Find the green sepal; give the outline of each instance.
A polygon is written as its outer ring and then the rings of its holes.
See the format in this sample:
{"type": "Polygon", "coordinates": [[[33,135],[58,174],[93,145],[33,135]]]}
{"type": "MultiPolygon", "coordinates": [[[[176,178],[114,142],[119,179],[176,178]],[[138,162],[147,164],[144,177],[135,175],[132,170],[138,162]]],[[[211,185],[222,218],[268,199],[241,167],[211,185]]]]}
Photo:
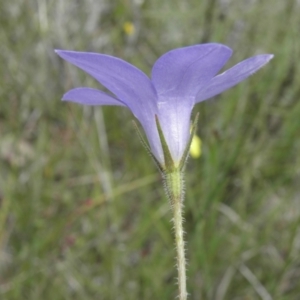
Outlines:
{"type": "Polygon", "coordinates": [[[167,172],[171,172],[176,169],[173,159],[166,141],[157,115],[155,115],[156,123],[162,147],[164,158],[165,165],[164,170],[167,172]]]}
{"type": "Polygon", "coordinates": [[[180,170],[184,169],[187,160],[189,155],[189,151],[191,146],[192,141],[196,132],[198,120],[199,118],[199,113],[197,113],[193,122],[192,123],[190,137],[189,141],[186,147],[182,157],[179,164],[179,168],[180,170]]]}
{"type": "Polygon", "coordinates": [[[147,143],[144,139],[142,133],[141,133],[137,124],[134,120],[132,121],[136,130],[138,136],[142,144],[146,150],[149,155],[151,156],[154,161],[154,162],[161,173],[164,173],[164,169],[163,167],[153,154],[151,151],[151,150],[147,143]]]}

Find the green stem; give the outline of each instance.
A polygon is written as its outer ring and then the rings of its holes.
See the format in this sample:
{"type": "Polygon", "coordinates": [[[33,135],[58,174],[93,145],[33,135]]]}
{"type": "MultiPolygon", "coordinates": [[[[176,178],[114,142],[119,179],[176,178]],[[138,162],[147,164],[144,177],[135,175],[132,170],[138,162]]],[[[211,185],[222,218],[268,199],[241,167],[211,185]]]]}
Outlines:
{"type": "Polygon", "coordinates": [[[173,215],[174,228],[175,232],[175,236],[177,255],[178,283],[179,291],[179,300],[187,300],[186,281],[186,268],[185,251],[185,247],[184,237],[182,212],[184,195],[184,189],[183,174],[178,168],[169,173],[166,173],[164,178],[165,182],[166,191],[171,203],[173,215]]]}

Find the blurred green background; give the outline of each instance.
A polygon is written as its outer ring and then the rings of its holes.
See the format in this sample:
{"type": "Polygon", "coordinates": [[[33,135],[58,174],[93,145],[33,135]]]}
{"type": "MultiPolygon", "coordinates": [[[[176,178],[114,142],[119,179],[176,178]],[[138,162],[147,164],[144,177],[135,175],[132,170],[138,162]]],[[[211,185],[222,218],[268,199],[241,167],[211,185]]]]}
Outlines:
{"type": "Polygon", "coordinates": [[[14,300],[107,299],[175,299],[177,294],[174,246],[170,211],[158,171],[136,136],[130,112],[124,108],[108,107],[91,108],[60,102],[63,93],[74,87],[82,86],[99,87],[98,83],[81,71],[63,61],[52,52],[54,48],[106,53],[126,60],[150,74],[151,66],[160,55],[173,48],[206,42],[224,43],[235,51],[227,67],[255,54],[272,53],[276,56],[269,64],[245,82],[213,99],[197,105],[194,112],[200,112],[198,133],[202,141],[202,156],[198,159],[190,158],[186,171],[185,225],[187,246],[189,299],[236,300],[269,299],[300,300],[300,159],[300,51],[299,47],[300,1],[254,0],[181,0],[88,0],[84,1],[58,0],[11,0],[0,3],[0,283],[0,299],[14,300]]]}

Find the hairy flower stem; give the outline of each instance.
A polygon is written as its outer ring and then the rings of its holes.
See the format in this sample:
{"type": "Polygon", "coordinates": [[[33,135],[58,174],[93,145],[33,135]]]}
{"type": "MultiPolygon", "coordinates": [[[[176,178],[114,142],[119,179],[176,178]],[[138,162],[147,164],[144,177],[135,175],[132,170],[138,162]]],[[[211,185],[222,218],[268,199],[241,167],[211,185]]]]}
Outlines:
{"type": "Polygon", "coordinates": [[[174,228],[175,234],[175,238],[177,254],[178,283],[179,291],[179,300],[187,300],[186,281],[186,270],[185,249],[183,225],[182,210],[183,206],[184,190],[183,173],[178,169],[166,174],[164,178],[165,182],[166,191],[170,201],[172,207],[174,228]]]}

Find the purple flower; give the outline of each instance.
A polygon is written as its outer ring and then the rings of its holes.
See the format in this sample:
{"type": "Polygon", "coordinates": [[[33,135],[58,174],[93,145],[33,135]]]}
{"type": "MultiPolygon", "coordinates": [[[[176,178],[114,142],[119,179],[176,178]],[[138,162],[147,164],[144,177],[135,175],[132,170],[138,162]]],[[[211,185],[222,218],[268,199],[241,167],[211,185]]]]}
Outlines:
{"type": "Polygon", "coordinates": [[[118,58],[103,54],[69,51],[55,50],[59,56],[88,73],[114,94],[115,97],[96,89],[85,87],[76,88],[69,91],[64,95],[62,100],[75,102],[86,105],[115,105],[128,107],[141,124],[149,141],[151,151],[159,164],[164,167],[166,162],[165,154],[157,125],[161,126],[162,133],[175,166],[178,166],[184,155],[190,139],[190,120],[192,110],[195,104],[217,95],[244,80],[267,63],[274,56],[269,54],[258,55],[245,60],[226,71],[218,75],[217,74],[231,56],[233,50],[222,44],[209,43],[171,50],[159,58],[153,66],[151,79],[134,66],[118,58]]]}

